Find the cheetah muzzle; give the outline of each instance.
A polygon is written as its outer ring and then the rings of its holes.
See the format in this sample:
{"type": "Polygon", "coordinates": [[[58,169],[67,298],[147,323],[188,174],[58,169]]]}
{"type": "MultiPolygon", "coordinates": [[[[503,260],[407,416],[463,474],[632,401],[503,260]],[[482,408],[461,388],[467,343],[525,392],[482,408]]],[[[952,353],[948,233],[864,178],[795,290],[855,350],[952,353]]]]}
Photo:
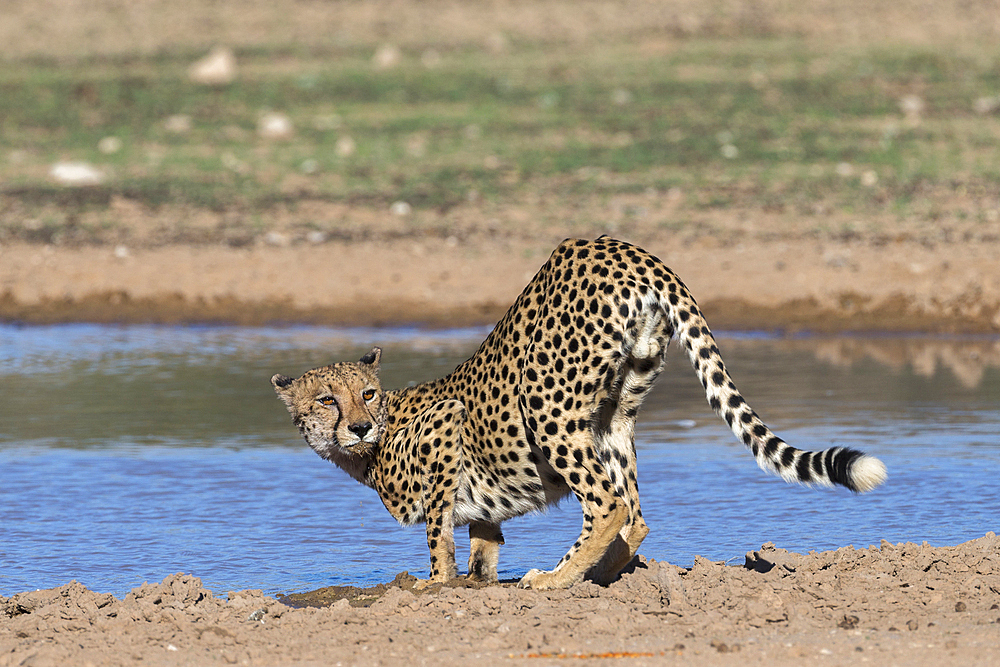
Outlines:
{"type": "Polygon", "coordinates": [[[789,481],[825,486],[842,485],[856,492],[870,491],[886,479],[886,467],[876,458],[842,446],[816,452],[797,450],[774,435],[749,406],[730,378],[713,336],[696,303],[680,279],[658,259],[638,247],[604,237],[595,241],[567,240],[555,250],[473,356],[444,378],[399,390],[383,390],[378,378],[381,350],[376,347],[359,360],[310,370],[296,380],[277,374],[270,380],[310,447],[377,492],[389,512],[404,525],[426,522],[433,583],[456,576],[453,527],[468,524],[470,537],[469,575],[477,580],[496,581],[502,521],[548,506],[572,493],[582,505],[584,524],[580,537],[552,571],[530,570],[521,581],[521,586],[543,589],[566,587],[587,578],[603,584],[612,580],[633,557],[649,530],[642,517],[637,487],[634,430],[638,410],[663,367],[668,343],[676,336],[686,351],[712,406],[753,454],[759,466],[789,481]]]}

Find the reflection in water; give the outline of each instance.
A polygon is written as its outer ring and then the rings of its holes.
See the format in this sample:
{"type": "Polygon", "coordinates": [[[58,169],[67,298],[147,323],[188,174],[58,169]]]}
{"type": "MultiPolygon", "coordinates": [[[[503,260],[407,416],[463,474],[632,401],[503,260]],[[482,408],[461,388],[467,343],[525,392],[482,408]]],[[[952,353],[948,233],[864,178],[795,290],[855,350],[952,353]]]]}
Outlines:
{"type": "MultiPolygon", "coordinates": [[[[383,345],[383,382],[390,388],[441,376],[474,351],[486,331],[273,329],[70,326],[26,328],[0,327],[0,526],[0,594],[61,584],[75,577],[94,589],[121,594],[137,584],[179,571],[195,573],[214,589],[263,588],[270,592],[384,580],[405,569],[426,576],[426,541],[421,529],[399,529],[375,495],[314,455],[300,439],[267,381],[273,372],[296,374],[323,363],[360,357],[374,344],[383,345]]],[[[995,479],[1000,472],[1000,341],[905,338],[774,338],[748,335],[720,336],[720,347],[743,394],[777,433],[796,446],[818,450],[838,443],[867,451],[885,460],[891,477],[884,487],[867,496],[790,486],[758,470],[749,454],[708,407],[694,373],[677,349],[640,416],[637,443],[643,511],[652,531],[639,552],[687,566],[697,553],[713,559],[737,559],[768,540],[796,551],[907,540],[954,544],[996,529],[995,479]]],[[[577,505],[570,501],[542,516],[521,517],[504,525],[507,542],[501,554],[501,576],[518,577],[531,567],[552,567],[577,536],[582,521],[577,505]]],[[[460,563],[468,542],[459,536],[460,563]]]]}
{"type": "Polygon", "coordinates": [[[942,369],[948,371],[964,387],[971,389],[979,386],[987,369],[1000,367],[1000,340],[987,340],[916,338],[876,338],[843,337],[835,338],[775,340],[773,344],[784,349],[812,351],[817,359],[838,367],[849,366],[866,359],[872,360],[897,374],[909,370],[921,377],[932,378],[942,369]]]}

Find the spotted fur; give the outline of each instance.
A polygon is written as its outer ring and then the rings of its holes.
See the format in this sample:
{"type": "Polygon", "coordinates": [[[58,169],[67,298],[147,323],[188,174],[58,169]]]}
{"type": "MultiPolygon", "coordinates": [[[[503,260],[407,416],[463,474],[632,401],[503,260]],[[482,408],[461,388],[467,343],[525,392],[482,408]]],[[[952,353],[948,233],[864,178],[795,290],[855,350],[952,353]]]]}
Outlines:
{"type": "Polygon", "coordinates": [[[470,576],[495,581],[502,521],[545,507],[572,493],[583,508],[583,531],[553,571],[530,570],[520,583],[534,588],[562,588],[588,577],[601,583],[611,580],[631,559],[649,530],[642,517],[637,487],[634,427],[639,408],[662,369],[669,341],[676,336],[686,351],[714,409],[752,453],[760,467],[791,481],[827,486],[838,484],[857,492],[869,491],[885,479],[885,466],[877,459],[841,446],[814,453],[796,449],[775,436],[748,405],[732,381],[703,315],[681,280],[658,259],[638,247],[604,237],[595,241],[567,240],[557,248],[473,356],[444,378],[400,390],[383,391],[377,377],[382,350],[375,348],[360,360],[315,369],[294,380],[277,374],[271,381],[310,446],[377,492],[391,514],[404,525],[426,521],[432,581],[442,581],[456,574],[452,526],[470,525],[470,576]]]}

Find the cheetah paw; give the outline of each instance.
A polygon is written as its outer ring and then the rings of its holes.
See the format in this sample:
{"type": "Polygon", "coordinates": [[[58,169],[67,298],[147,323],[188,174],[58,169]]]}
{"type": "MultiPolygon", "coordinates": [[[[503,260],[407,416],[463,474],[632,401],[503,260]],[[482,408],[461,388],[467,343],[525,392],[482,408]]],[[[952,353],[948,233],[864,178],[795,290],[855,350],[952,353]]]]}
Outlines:
{"type": "Polygon", "coordinates": [[[522,577],[517,586],[522,589],[549,590],[563,587],[560,583],[556,581],[557,578],[555,572],[549,572],[536,569],[531,569],[522,577]]]}
{"type": "Polygon", "coordinates": [[[418,579],[413,585],[413,591],[424,591],[437,584],[439,588],[443,582],[433,579],[418,579]]]}

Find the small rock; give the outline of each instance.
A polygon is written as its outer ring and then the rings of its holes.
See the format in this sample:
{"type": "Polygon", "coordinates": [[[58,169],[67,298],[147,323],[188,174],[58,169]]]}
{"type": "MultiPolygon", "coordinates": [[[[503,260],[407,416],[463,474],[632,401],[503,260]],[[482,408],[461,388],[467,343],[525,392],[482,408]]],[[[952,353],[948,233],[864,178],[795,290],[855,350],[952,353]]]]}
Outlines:
{"type": "Polygon", "coordinates": [[[286,247],[290,245],[291,241],[288,235],[274,231],[269,231],[264,238],[264,242],[268,245],[279,247],[286,247]]]}
{"type": "Polygon", "coordinates": [[[916,119],[922,114],[925,109],[925,103],[923,99],[917,95],[911,95],[903,96],[899,101],[899,106],[900,110],[907,118],[916,119]]]}
{"type": "Polygon", "coordinates": [[[318,245],[327,241],[328,235],[322,231],[315,230],[309,232],[306,237],[307,241],[312,244],[318,245]]]}
{"type": "Polygon", "coordinates": [[[401,57],[401,53],[397,46],[391,45],[382,45],[376,51],[373,57],[373,64],[379,69],[383,70],[392,68],[399,64],[401,57]]]}
{"type": "Polygon", "coordinates": [[[293,134],[294,130],[291,119],[285,114],[280,112],[270,112],[263,115],[258,122],[258,134],[263,138],[268,139],[281,140],[290,138],[293,134]]]}
{"type": "Polygon", "coordinates": [[[106,179],[103,172],[86,162],[82,161],[61,161],[54,164],[49,171],[50,176],[60,184],[74,187],[98,185],[106,179]]]}
{"type": "Polygon", "coordinates": [[[994,113],[1000,110],[1000,96],[994,96],[990,97],[981,97],[975,100],[973,104],[973,108],[976,113],[983,115],[994,113]]]}
{"type": "Polygon", "coordinates": [[[962,601],[958,601],[955,605],[955,611],[958,612],[963,612],[967,610],[967,608],[966,604],[962,601]]]}
{"type": "Polygon", "coordinates": [[[411,206],[406,201],[398,201],[391,204],[390,211],[393,215],[402,216],[407,216],[411,214],[412,210],[411,206]]]}
{"type": "Polygon", "coordinates": [[[356,151],[356,145],[353,139],[349,136],[343,136],[337,139],[334,149],[337,156],[343,158],[351,157],[356,151]]]}
{"type": "Polygon", "coordinates": [[[209,54],[192,64],[188,72],[189,78],[196,83],[208,86],[222,86],[227,85],[235,79],[236,73],[236,59],[231,49],[219,46],[213,49],[209,54]]]}

